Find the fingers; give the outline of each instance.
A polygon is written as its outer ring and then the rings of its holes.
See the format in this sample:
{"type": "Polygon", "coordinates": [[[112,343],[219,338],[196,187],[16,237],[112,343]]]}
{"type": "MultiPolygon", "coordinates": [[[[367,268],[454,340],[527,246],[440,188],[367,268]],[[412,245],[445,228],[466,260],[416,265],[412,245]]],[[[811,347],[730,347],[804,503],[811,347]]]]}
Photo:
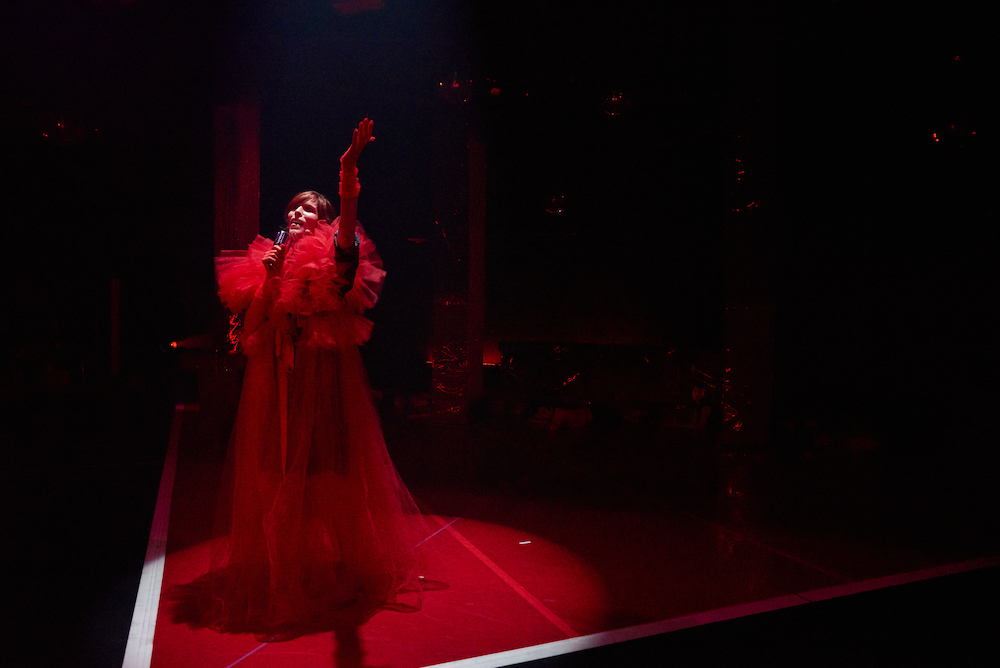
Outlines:
{"type": "Polygon", "coordinates": [[[374,122],[367,118],[360,122],[358,128],[354,133],[354,142],[359,148],[363,148],[368,142],[374,140],[373,133],[373,128],[374,122]]]}
{"type": "Polygon", "coordinates": [[[341,158],[342,162],[346,161],[353,164],[356,161],[362,150],[369,142],[375,140],[372,135],[373,127],[373,121],[365,118],[352,133],[352,138],[351,145],[341,158]]]}
{"type": "Polygon", "coordinates": [[[262,259],[262,263],[268,271],[273,271],[281,267],[285,255],[287,251],[287,246],[274,245],[272,248],[265,253],[262,259]]]}

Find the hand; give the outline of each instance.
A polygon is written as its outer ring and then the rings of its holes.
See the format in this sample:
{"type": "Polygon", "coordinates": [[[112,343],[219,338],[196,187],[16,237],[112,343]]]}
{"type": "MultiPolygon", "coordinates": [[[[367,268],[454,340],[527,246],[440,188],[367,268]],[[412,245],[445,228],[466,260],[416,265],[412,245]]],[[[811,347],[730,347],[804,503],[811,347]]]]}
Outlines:
{"type": "Polygon", "coordinates": [[[373,121],[365,118],[353,132],[352,141],[351,145],[341,158],[341,162],[343,166],[352,167],[356,165],[359,156],[362,150],[369,142],[375,140],[372,135],[373,129],[373,121]]]}
{"type": "Polygon", "coordinates": [[[268,278],[280,275],[285,255],[287,251],[287,244],[284,246],[276,245],[264,254],[262,261],[267,273],[268,278]]]}

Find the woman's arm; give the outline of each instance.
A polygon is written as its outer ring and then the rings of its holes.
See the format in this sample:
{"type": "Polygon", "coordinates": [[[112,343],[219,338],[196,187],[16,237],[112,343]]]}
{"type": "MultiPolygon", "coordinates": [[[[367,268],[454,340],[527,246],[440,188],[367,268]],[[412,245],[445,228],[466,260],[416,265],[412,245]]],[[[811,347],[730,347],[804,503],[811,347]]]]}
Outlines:
{"type": "Polygon", "coordinates": [[[358,128],[354,130],[351,145],[341,158],[341,173],[340,192],[341,202],[340,219],[337,245],[344,250],[351,250],[354,245],[355,231],[357,219],[357,202],[360,188],[357,177],[357,160],[363,148],[372,140],[373,122],[366,118],[359,124],[358,128]]]}
{"type": "Polygon", "coordinates": [[[243,322],[243,330],[247,336],[253,334],[267,319],[280,289],[280,275],[287,248],[276,244],[262,257],[262,263],[266,270],[266,276],[247,309],[243,322]]]}

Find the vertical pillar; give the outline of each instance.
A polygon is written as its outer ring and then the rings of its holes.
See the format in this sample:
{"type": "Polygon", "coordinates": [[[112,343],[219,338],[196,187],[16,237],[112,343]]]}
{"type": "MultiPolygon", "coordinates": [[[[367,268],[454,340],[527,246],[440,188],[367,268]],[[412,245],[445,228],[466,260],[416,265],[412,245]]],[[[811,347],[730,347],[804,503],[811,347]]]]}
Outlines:
{"type": "MultiPolygon", "coordinates": [[[[259,232],[260,130],[258,105],[242,102],[234,105],[220,105],[215,108],[214,127],[215,196],[214,237],[214,250],[216,257],[228,252],[244,252],[259,232]]],[[[233,351],[231,343],[220,338],[215,342],[217,350],[213,358],[201,358],[198,362],[198,398],[200,409],[198,444],[204,455],[224,456],[239,400],[243,356],[227,354],[233,351]]],[[[230,316],[220,304],[217,309],[217,332],[225,331],[224,321],[230,316]]]]}
{"type": "Polygon", "coordinates": [[[768,3],[763,1],[745,9],[745,16],[736,18],[745,28],[736,39],[731,65],[734,75],[729,127],[730,139],[728,205],[724,227],[725,307],[723,368],[724,372],[724,416],[723,446],[738,451],[758,450],[769,443],[773,381],[773,366],[777,209],[774,165],[772,157],[775,142],[773,94],[776,77],[772,44],[761,38],[775,19],[768,3]]]}
{"type": "Polygon", "coordinates": [[[468,311],[467,334],[469,352],[468,379],[468,396],[472,402],[479,402],[483,395],[483,336],[485,325],[485,226],[486,204],[486,161],[485,146],[481,137],[474,132],[469,141],[469,216],[468,311]]]}
{"type": "Polygon", "coordinates": [[[259,150],[259,112],[256,104],[240,103],[234,106],[216,106],[214,123],[215,161],[215,255],[224,250],[244,250],[259,232],[260,163],[259,150]]]}
{"type": "Polygon", "coordinates": [[[435,197],[435,291],[431,348],[432,366],[431,416],[433,421],[446,424],[466,424],[483,396],[482,366],[485,299],[485,231],[486,169],[485,148],[481,139],[457,114],[441,125],[436,144],[440,150],[435,165],[438,176],[438,191],[435,197]]]}

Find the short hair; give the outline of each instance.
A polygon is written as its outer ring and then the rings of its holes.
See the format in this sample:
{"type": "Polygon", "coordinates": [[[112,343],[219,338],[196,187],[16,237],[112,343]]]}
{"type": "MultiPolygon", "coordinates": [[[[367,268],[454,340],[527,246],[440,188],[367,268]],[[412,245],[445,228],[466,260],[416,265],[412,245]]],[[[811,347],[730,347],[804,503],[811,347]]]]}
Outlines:
{"type": "Polygon", "coordinates": [[[336,217],[336,212],[333,206],[325,196],[318,192],[310,190],[301,192],[293,197],[285,209],[285,215],[286,219],[289,212],[297,208],[303,203],[311,200],[315,201],[318,217],[330,223],[332,223],[336,217]]]}

